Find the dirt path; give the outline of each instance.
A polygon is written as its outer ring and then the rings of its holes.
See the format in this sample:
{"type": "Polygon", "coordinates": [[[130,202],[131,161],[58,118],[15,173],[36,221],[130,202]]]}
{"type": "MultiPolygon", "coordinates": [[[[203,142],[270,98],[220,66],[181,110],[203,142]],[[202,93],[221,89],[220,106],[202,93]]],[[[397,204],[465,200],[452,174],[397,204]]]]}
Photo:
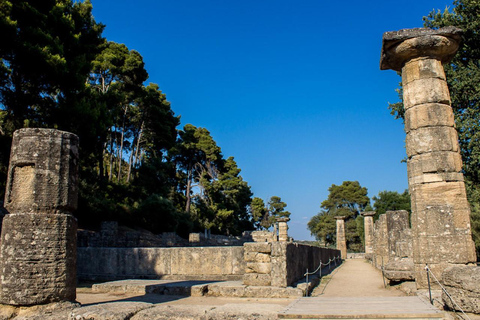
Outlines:
{"type": "Polygon", "coordinates": [[[312,296],[333,297],[387,297],[404,296],[405,294],[398,290],[384,287],[381,271],[372,266],[369,262],[363,259],[346,259],[340,267],[335,270],[329,275],[324,277],[320,286],[315,289],[312,296]]]}

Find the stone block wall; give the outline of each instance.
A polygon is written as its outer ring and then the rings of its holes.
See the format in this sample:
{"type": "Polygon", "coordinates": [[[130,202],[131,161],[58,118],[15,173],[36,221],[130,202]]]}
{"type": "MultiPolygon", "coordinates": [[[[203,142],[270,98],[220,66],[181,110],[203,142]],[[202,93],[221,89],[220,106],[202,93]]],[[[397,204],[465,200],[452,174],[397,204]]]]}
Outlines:
{"type": "Polygon", "coordinates": [[[80,280],[98,281],[102,280],[139,279],[168,279],[191,280],[241,280],[245,270],[243,246],[237,247],[192,247],[170,248],[98,248],[94,247],[78,248],[78,254],[77,273],[80,280]]]}
{"type": "Polygon", "coordinates": [[[340,255],[340,251],[335,249],[322,248],[318,247],[289,242],[265,242],[249,243],[244,244],[244,255],[246,263],[246,270],[243,279],[243,284],[251,286],[266,286],[285,287],[292,286],[294,283],[303,278],[307,269],[313,271],[319,266],[320,261],[327,264],[328,260],[340,255]]]}
{"type": "Polygon", "coordinates": [[[253,241],[250,232],[245,232],[240,236],[236,236],[210,235],[206,238],[204,233],[191,233],[188,240],[181,237],[174,232],[166,232],[159,234],[154,234],[146,230],[136,230],[118,225],[117,221],[102,221],[100,231],[82,230],[78,230],[78,247],[115,247],[122,248],[126,247],[130,248],[145,247],[174,247],[227,246],[242,246],[244,242],[253,241]]]}

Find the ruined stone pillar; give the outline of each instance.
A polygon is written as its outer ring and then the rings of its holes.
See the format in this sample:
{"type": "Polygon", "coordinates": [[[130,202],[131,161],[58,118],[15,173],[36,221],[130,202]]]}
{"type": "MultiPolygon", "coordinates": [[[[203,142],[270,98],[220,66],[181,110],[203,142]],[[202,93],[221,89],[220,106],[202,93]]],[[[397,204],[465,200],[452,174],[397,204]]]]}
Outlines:
{"type": "Polygon", "coordinates": [[[337,219],[336,220],[336,248],[341,251],[341,258],[346,260],[347,256],[347,248],[345,230],[345,225],[344,221],[346,217],[344,216],[337,216],[333,218],[337,219]]]}
{"type": "Polygon", "coordinates": [[[5,207],[9,213],[4,217],[1,235],[0,266],[0,303],[15,305],[29,305],[42,304],[59,301],[73,301],[76,297],[76,220],[71,214],[77,205],[78,137],[72,133],[49,129],[36,129],[29,128],[16,131],[13,136],[5,199],[5,207]]]}
{"type": "Polygon", "coordinates": [[[287,222],[290,221],[290,218],[286,217],[280,217],[282,218],[277,218],[279,233],[278,241],[280,242],[284,242],[288,241],[288,227],[287,222]]]}
{"type": "Polygon", "coordinates": [[[452,264],[464,264],[476,261],[474,245],[471,235],[470,218],[470,207],[467,201],[462,171],[462,162],[448,88],[442,63],[448,63],[455,54],[461,40],[461,30],[454,27],[448,27],[437,30],[423,29],[409,29],[385,33],[383,37],[382,55],[380,66],[382,70],[391,69],[402,72],[403,100],[405,111],[405,122],[408,176],[412,205],[412,228],[415,275],[417,288],[426,288],[425,264],[429,265],[438,279],[446,267],[452,264]]]}
{"type": "Polygon", "coordinates": [[[374,211],[367,211],[369,212],[365,212],[361,213],[364,218],[364,223],[365,245],[365,257],[368,259],[372,259],[374,243],[374,229],[373,218],[376,212],[374,211]]]}

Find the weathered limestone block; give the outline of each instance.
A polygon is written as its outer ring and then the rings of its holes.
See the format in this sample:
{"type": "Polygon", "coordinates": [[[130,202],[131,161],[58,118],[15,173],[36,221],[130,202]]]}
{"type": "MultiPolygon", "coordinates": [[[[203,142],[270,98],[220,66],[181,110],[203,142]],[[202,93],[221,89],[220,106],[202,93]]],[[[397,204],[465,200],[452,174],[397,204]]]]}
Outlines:
{"type": "MultiPolygon", "coordinates": [[[[445,269],[442,275],[442,281],[447,291],[458,305],[466,312],[480,314],[480,267],[476,266],[454,266],[445,269]]],[[[444,292],[442,298],[445,304],[452,310],[459,310],[452,302],[444,292]]]]}
{"type": "Polygon", "coordinates": [[[448,173],[457,173],[461,172],[462,168],[462,161],[460,153],[456,153],[445,151],[440,151],[438,152],[432,152],[413,156],[407,163],[407,166],[409,181],[417,177],[422,176],[427,174],[448,173]]]}
{"type": "Polygon", "coordinates": [[[455,125],[453,113],[451,108],[449,105],[437,103],[429,103],[427,104],[417,105],[405,111],[406,115],[405,117],[409,122],[405,121],[405,131],[408,133],[413,130],[425,127],[434,126],[447,126],[452,127],[455,125]]]}
{"type": "Polygon", "coordinates": [[[413,258],[413,244],[412,233],[410,228],[403,230],[403,233],[402,238],[397,240],[395,244],[395,253],[396,257],[401,259],[404,258],[413,258]]]}
{"type": "Polygon", "coordinates": [[[271,263],[253,262],[247,262],[246,269],[246,273],[252,273],[265,274],[269,274],[271,273],[272,265],[271,263]]]}
{"type": "Polygon", "coordinates": [[[266,253],[252,252],[245,252],[244,255],[244,260],[247,262],[260,262],[264,263],[271,262],[271,255],[266,253]]]}
{"type": "Polygon", "coordinates": [[[70,213],[76,210],[78,194],[77,180],[78,174],[78,137],[71,133],[57,130],[25,128],[15,131],[13,137],[4,206],[11,213],[23,213],[36,212],[44,214],[49,213],[70,213]]]}
{"type": "Polygon", "coordinates": [[[76,220],[73,216],[64,214],[48,214],[42,215],[28,213],[30,214],[10,214],[4,217],[1,242],[2,248],[0,256],[1,268],[0,302],[5,304],[18,305],[26,305],[41,304],[65,300],[75,301],[76,293],[76,220]]]}
{"type": "Polygon", "coordinates": [[[413,258],[403,258],[403,259],[391,261],[385,265],[384,272],[385,277],[391,281],[395,281],[399,282],[404,281],[415,280],[415,270],[413,260],[413,258]]]}
{"type": "MultiPolygon", "coordinates": [[[[175,251],[170,248],[171,262],[171,275],[195,275],[202,274],[206,276],[213,275],[242,274],[245,270],[244,257],[244,253],[236,250],[232,250],[228,247],[219,248],[211,247],[187,248],[175,248],[175,251]]],[[[131,270],[135,270],[133,265],[131,270]]]]}
{"type": "Polygon", "coordinates": [[[432,103],[442,103],[448,105],[450,104],[450,97],[447,84],[445,80],[436,78],[422,79],[407,83],[403,85],[404,96],[407,98],[404,102],[405,109],[408,110],[409,108],[423,104],[432,103]]]}
{"type": "MultiPolygon", "coordinates": [[[[398,258],[403,258],[403,256],[399,256],[399,252],[397,252],[397,244],[400,242],[405,242],[412,241],[407,237],[411,234],[408,233],[409,227],[409,223],[408,212],[404,210],[400,210],[396,211],[386,211],[386,219],[388,238],[388,249],[389,261],[398,258]]],[[[402,253],[405,254],[405,252],[402,253]]]]}
{"type": "Polygon", "coordinates": [[[406,63],[403,69],[405,71],[405,75],[402,75],[402,83],[406,85],[416,80],[425,79],[435,78],[443,80],[446,80],[444,69],[441,64],[438,64],[435,60],[429,59],[418,59],[416,63],[406,63]]]}
{"type": "Polygon", "coordinates": [[[252,238],[254,242],[272,242],[276,236],[274,232],[264,231],[253,231],[251,234],[252,238]]]}
{"type": "Polygon", "coordinates": [[[271,275],[269,274],[245,273],[243,277],[243,284],[249,286],[270,286],[271,284],[271,275]]]}
{"type": "Polygon", "coordinates": [[[189,236],[189,242],[192,243],[197,243],[201,241],[200,233],[190,233],[189,236]]]}
{"type": "Polygon", "coordinates": [[[272,249],[272,245],[271,243],[263,242],[265,243],[256,242],[254,243],[245,243],[244,245],[244,249],[245,253],[249,252],[264,253],[271,253],[272,249]]]}
{"type": "Polygon", "coordinates": [[[458,139],[458,134],[454,127],[443,127],[423,127],[409,132],[406,139],[406,144],[407,156],[410,157],[420,154],[442,151],[459,152],[458,139]]]}
{"type": "Polygon", "coordinates": [[[388,250],[388,234],[386,222],[386,214],[380,214],[379,219],[375,222],[374,229],[374,236],[375,240],[374,245],[374,263],[375,267],[380,269],[383,266],[388,263],[388,257],[389,259],[388,250]]]}

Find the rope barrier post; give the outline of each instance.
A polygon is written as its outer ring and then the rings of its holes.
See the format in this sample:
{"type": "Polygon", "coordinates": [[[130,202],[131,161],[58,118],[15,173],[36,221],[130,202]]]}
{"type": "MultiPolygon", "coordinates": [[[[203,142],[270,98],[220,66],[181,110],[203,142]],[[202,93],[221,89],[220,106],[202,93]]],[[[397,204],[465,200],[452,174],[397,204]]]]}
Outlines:
{"type": "Polygon", "coordinates": [[[429,269],[428,264],[426,264],[425,269],[427,274],[427,278],[429,294],[430,303],[433,305],[432,295],[431,290],[430,278],[429,273],[429,269]]]}
{"type": "Polygon", "coordinates": [[[308,276],[309,274],[308,269],[307,267],[306,274],[306,289],[305,296],[308,297],[308,276]]]}
{"type": "Polygon", "coordinates": [[[384,260],[382,255],[382,269],[381,267],[382,271],[382,275],[384,286],[385,289],[387,287],[386,284],[384,272],[384,260]]]}

